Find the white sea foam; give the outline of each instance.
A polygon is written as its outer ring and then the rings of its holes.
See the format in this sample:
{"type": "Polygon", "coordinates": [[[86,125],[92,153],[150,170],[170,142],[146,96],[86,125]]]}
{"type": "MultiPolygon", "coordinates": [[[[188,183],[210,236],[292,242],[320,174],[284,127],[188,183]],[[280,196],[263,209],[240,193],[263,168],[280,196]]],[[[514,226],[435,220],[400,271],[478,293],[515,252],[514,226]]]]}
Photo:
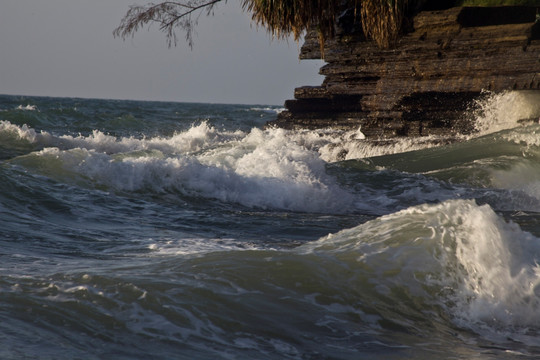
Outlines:
{"type": "Polygon", "coordinates": [[[497,132],[502,130],[509,129],[519,126],[519,120],[535,120],[537,123],[540,116],[540,93],[531,91],[509,91],[490,95],[484,99],[477,101],[477,105],[478,109],[475,113],[476,117],[475,126],[481,135],[497,132]]]}
{"type": "MultiPolygon", "coordinates": [[[[518,127],[522,125],[520,121],[527,119],[527,123],[534,122],[538,123],[540,119],[540,96],[537,92],[523,91],[510,91],[496,94],[490,94],[476,102],[476,109],[472,115],[474,119],[477,132],[468,136],[457,136],[458,139],[467,140],[471,138],[518,127]]],[[[333,129],[317,131],[326,143],[320,146],[321,157],[326,161],[332,162],[342,160],[357,159],[423,149],[438,146],[446,141],[446,138],[438,136],[426,136],[414,138],[397,138],[384,141],[366,141],[360,129],[340,132],[333,129]]],[[[530,135],[525,139],[528,143],[538,143],[538,136],[530,135]]],[[[514,141],[523,141],[523,136],[514,141]]]]}
{"type": "Polygon", "coordinates": [[[198,238],[182,237],[182,238],[156,242],[151,241],[147,248],[151,250],[153,255],[161,255],[165,256],[180,255],[202,255],[213,252],[230,251],[255,250],[259,250],[262,248],[254,244],[239,242],[234,239],[216,239],[198,238]]]}
{"type": "Polygon", "coordinates": [[[118,138],[95,129],[90,135],[86,136],[81,135],[77,136],[67,135],[55,136],[48,132],[44,131],[39,132],[25,125],[19,126],[4,120],[0,120],[0,133],[12,133],[22,140],[41,146],[42,148],[55,147],[62,149],[81,148],[110,154],[146,150],[158,150],[170,154],[182,154],[200,151],[217,144],[240,138],[245,135],[241,130],[230,132],[225,131],[219,132],[205,122],[192,127],[184,132],[176,134],[169,138],[159,137],[138,139],[133,137],[118,138]]]}
{"type": "Polygon", "coordinates": [[[490,170],[491,180],[492,186],[510,190],[518,190],[540,201],[540,168],[538,165],[537,159],[511,159],[513,163],[507,167],[509,168],[496,168],[490,170]]]}
{"type": "MultiPolygon", "coordinates": [[[[499,339],[513,338],[521,341],[530,342],[527,332],[539,332],[540,314],[540,268],[538,264],[540,257],[540,240],[531,234],[523,231],[516,224],[506,222],[487,205],[479,206],[472,202],[453,201],[438,206],[438,210],[444,212],[446,220],[434,227],[434,232],[443,235],[441,239],[444,251],[439,259],[446,270],[442,278],[444,284],[453,288],[450,309],[459,325],[470,328],[488,338],[499,339]]],[[[535,340],[533,345],[540,345],[539,341],[535,340]]]]}
{"type": "Polygon", "coordinates": [[[437,137],[431,136],[416,138],[404,138],[394,139],[387,141],[376,141],[368,140],[360,128],[343,131],[331,128],[314,130],[304,130],[286,131],[287,136],[293,141],[313,151],[318,152],[320,158],[327,162],[335,162],[345,160],[359,159],[376,156],[392,154],[422,149],[438,145],[442,139],[437,137]]]}
{"type": "MultiPolygon", "coordinates": [[[[55,135],[45,132],[38,132],[26,126],[18,126],[5,122],[0,122],[0,134],[3,128],[32,143],[42,150],[15,161],[37,169],[48,176],[59,177],[64,181],[71,177],[76,181],[120,191],[148,191],[156,193],[179,193],[184,195],[210,198],[259,208],[317,212],[348,212],[356,210],[371,213],[386,213],[398,200],[368,189],[359,189],[354,193],[341,187],[336,178],[326,173],[326,164],[339,157],[332,145],[358,144],[358,151],[374,151],[374,147],[361,146],[364,136],[360,129],[346,132],[322,131],[290,131],[282,129],[253,129],[249,132],[219,130],[204,122],[168,137],[141,138],[112,136],[97,130],[86,136],[55,135]]],[[[452,193],[441,194],[437,189],[428,191],[425,186],[403,189],[399,198],[410,196],[413,202],[451,198],[452,193]]]]}
{"type": "Polygon", "coordinates": [[[525,330],[529,327],[537,327],[540,322],[540,270],[538,263],[540,256],[540,240],[531,234],[523,231],[516,224],[507,222],[487,205],[478,206],[474,201],[452,200],[441,204],[414,208],[412,212],[420,212],[426,219],[426,226],[432,231],[432,238],[436,240],[440,247],[435,256],[443,268],[441,275],[434,274],[434,278],[440,277],[440,284],[451,289],[449,308],[453,313],[458,323],[479,332],[486,330],[497,333],[525,330]]]}
{"type": "Polygon", "coordinates": [[[489,339],[505,342],[509,338],[538,346],[540,330],[540,251],[540,239],[527,232],[522,231],[518,225],[507,222],[487,205],[478,205],[472,200],[450,200],[439,204],[415,206],[380,218],[302,246],[295,250],[301,253],[317,253],[332,254],[351,266],[355,263],[362,264],[361,269],[371,269],[370,278],[384,296],[389,295],[389,289],[397,285],[406,287],[411,295],[429,299],[443,307],[459,326],[470,329],[489,339]]]}
{"type": "Polygon", "coordinates": [[[334,136],[326,145],[320,148],[321,157],[327,161],[332,162],[344,160],[350,160],[367,158],[372,157],[400,153],[424,149],[437,146],[445,139],[433,136],[429,136],[416,138],[401,138],[388,141],[367,141],[361,138],[355,138],[356,131],[345,132],[341,137],[334,136]]]}
{"type": "Polygon", "coordinates": [[[503,137],[506,140],[520,145],[524,145],[527,151],[531,150],[533,151],[537,150],[540,146],[540,129],[538,125],[532,125],[526,127],[520,128],[510,132],[504,134],[503,137]]]}
{"type": "MultiPolygon", "coordinates": [[[[526,124],[532,122],[538,123],[540,119],[540,96],[538,92],[526,91],[509,91],[501,93],[487,95],[482,99],[476,102],[476,109],[472,114],[477,132],[467,136],[455,136],[459,139],[466,140],[476,137],[522,126],[521,120],[526,120],[526,124]]],[[[437,146],[447,140],[443,137],[435,136],[426,136],[415,138],[397,138],[384,141],[365,141],[362,135],[356,136],[357,132],[361,134],[361,129],[344,132],[329,131],[326,144],[322,146],[320,150],[322,158],[328,161],[333,161],[355,159],[413,151],[437,146]]],[[[525,133],[519,133],[523,136],[511,139],[515,141],[525,141],[529,144],[537,144],[539,137],[534,134],[526,136],[525,133]]]]}
{"type": "Polygon", "coordinates": [[[492,340],[512,339],[538,346],[540,342],[536,337],[527,334],[539,334],[540,312],[540,268],[538,264],[540,257],[540,239],[520,229],[518,225],[506,222],[487,205],[480,206],[470,203],[463,204],[457,203],[449,216],[459,226],[446,230],[456,243],[444,243],[452,249],[451,253],[441,257],[448,270],[446,280],[448,284],[455,287],[455,292],[451,299],[455,304],[451,308],[458,324],[469,328],[492,340]],[[450,260],[455,254],[457,265],[450,260]]]}
{"type": "Polygon", "coordinates": [[[285,108],[264,107],[254,107],[249,109],[251,111],[260,111],[272,113],[278,114],[286,110],[285,109],[285,108]]]}
{"type": "MultiPolygon", "coordinates": [[[[147,139],[123,138],[119,139],[96,130],[90,136],[75,136],[67,135],[55,137],[44,131],[38,132],[25,125],[18,127],[6,121],[0,121],[0,131],[8,131],[17,132],[21,139],[46,147],[72,148],[77,147],[109,153],[155,149],[167,153],[179,154],[200,151],[224,142],[240,139],[248,134],[239,131],[233,132],[219,131],[204,122],[193,126],[188,130],[167,138],[158,137],[147,139]]],[[[390,141],[379,142],[366,139],[361,128],[345,131],[330,129],[289,131],[282,133],[289,141],[299,144],[312,151],[318,152],[321,159],[327,162],[355,159],[412,151],[437,146],[446,139],[434,136],[414,138],[397,138],[390,141]]],[[[519,126],[519,119],[538,119],[540,115],[540,98],[535,92],[518,91],[490,95],[477,103],[476,120],[477,133],[471,136],[483,135],[519,126]]],[[[279,112],[284,109],[255,107],[250,110],[275,112],[279,112]]],[[[37,110],[37,106],[31,105],[24,106],[20,105],[17,109],[26,110],[37,110]]],[[[538,136],[529,136],[526,141],[533,143],[538,141],[538,136]]],[[[513,141],[522,141],[525,134],[513,141]]],[[[463,137],[464,140],[471,137],[463,137]]],[[[272,129],[267,132],[276,131],[272,129]]]]}
{"type": "Polygon", "coordinates": [[[37,134],[35,130],[28,127],[27,125],[19,126],[12,124],[8,121],[0,120],[0,135],[4,134],[8,135],[12,135],[22,140],[24,140],[30,143],[34,143],[36,140],[37,134]]]}
{"type": "MultiPolygon", "coordinates": [[[[51,164],[56,164],[46,173],[51,176],[61,168],[62,177],[70,173],[81,179],[87,179],[96,184],[122,191],[178,192],[190,196],[199,196],[261,208],[312,211],[348,212],[352,209],[364,209],[366,203],[370,207],[392,203],[392,199],[381,199],[374,204],[369,203],[376,196],[362,198],[340,187],[336,179],[326,173],[326,163],[342,160],[363,158],[420,149],[436,145],[438,139],[430,137],[400,139],[395,141],[380,143],[366,140],[361,128],[348,131],[338,131],[331,129],[292,131],[281,129],[271,129],[263,130],[255,128],[248,132],[219,130],[205,122],[194,125],[186,130],[167,137],[138,138],[132,137],[116,137],[97,130],[88,135],[65,135],[57,136],[44,131],[39,132],[25,125],[19,126],[0,120],[0,133],[8,133],[32,144],[43,151],[31,155],[49,159],[51,164]]],[[[41,163],[34,166],[46,171],[47,166],[41,163]]],[[[502,102],[509,106],[512,101],[492,100],[502,102]]]]}
{"type": "Polygon", "coordinates": [[[38,109],[36,105],[32,105],[28,104],[25,106],[21,105],[17,106],[16,110],[33,111],[38,111],[38,109]]]}
{"type": "Polygon", "coordinates": [[[88,136],[54,136],[46,132],[38,133],[24,126],[20,127],[4,122],[3,126],[11,131],[18,131],[19,136],[42,146],[42,150],[14,161],[38,168],[52,177],[56,173],[64,177],[69,173],[76,177],[87,179],[94,183],[122,191],[178,192],[191,196],[199,196],[217,199],[222,201],[239,203],[251,207],[274,208],[303,211],[322,211],[339,212],[346,211],[352,207],[352,200],[347,192],[341,189],[334,178],[326,174],[325,164],[316,151],[308,149],[302,142],[307,139],[295,137],[293,133],[280,129],[263,130],[255,129],[248,133],[219,131],[205,123],[196,126],[167,138],[118,138],[96,131],[88,136]],[[30,159],[39,158],[35,163],[30,159]]]}
{"type": "MultiPolygon", "coordinates": [[[[44,131],[38,132],[25,126],[17,127],[3,120],[0,124],[0,132],[8,128],[19,133],[20,138],[43,147],[57,147],[63,149],[78,147],[110,154],[121,152],[148,150],[159,150],[166,154],[180,154],[207,150],[212,147],[218,147],[228,142],[238,141],[254,132],[246,133],[238,130],[233,132],[220,131],[205,122],[193,126],[189,129],[166,138],[160,137],[139,139],[135,138],[117,138],[96,130],[88,136],[77,136],[65,135],[56,137],[44,131]]],[[[361,128],[345,131],[331,129],[283,131],[279,134],[287,139],[287,143],[296,143],[311,151],[317,152],[319,157],[326,162],[332,162],[392,154],[422,149],[437,146],[446,139],[434,136],[412,138],[397,138],[389,141],[379,142],[366,139],[361,128]]],[[[518,126],[518,119],[540,117],[540,102],[535,94],[527,92],[509,92],[490,96],[479,103],[479,110],[477,114],[477,127],[479,131],[476,136],[518,126]]],[[[276,108],[251,108],[260,111],[276,111],[276,108]]],[[[270,133],[279,129],[270,129],[265,132],[270,133]]]]}

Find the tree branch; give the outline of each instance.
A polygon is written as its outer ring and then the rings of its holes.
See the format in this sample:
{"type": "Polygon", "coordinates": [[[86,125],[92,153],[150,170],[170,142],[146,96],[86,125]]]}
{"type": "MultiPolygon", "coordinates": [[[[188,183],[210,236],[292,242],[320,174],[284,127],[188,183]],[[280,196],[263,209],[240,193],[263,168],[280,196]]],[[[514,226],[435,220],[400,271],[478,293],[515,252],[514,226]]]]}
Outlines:
{"type": "Polygon", "coordinates": [[[172,26],[183,17],[188,16],[189,16],[194,12],[200,9],[202,9],[208,7],[208,11],[210,12],[215,4],[223,0],[211,0],[211,1],[195,6],[191,6],[184,4],[178,4],[178,6],[181,6],[189,9],[189,10],[183,13],[181,13],[173,17],[170,21],[166,23],[161,25],[160,30],[172,26]]]}
{"type": "Polygon", "coordinates": [[[192,14],[200,10],[207,9],[209,14],[215,5],[222,0],[189,0],[183,3],[172,1],[168,1],[157,4],[151,3],[144,5],[135,5],[131,6],[118,27],[113,32],[113,37],[120,37],[125,40],[129,36],[133,37],[137,31],[147,25],[158,22],[160,31],[166,33],[168,45],[170,47],[177,44],[177,37],[174,29],[178,27],[184,30],[186,40],[191,48],[193,47],[193,29],[197,22],[198,18],[192,20],[192,14]]]}

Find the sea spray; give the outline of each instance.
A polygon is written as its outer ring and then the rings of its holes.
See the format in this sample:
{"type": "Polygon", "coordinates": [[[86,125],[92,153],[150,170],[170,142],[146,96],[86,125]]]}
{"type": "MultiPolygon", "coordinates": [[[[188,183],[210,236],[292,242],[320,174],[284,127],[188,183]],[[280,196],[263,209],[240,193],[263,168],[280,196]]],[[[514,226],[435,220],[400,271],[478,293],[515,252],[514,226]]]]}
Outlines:
{"type": "Polygon", "coordinates": [[[27,141],[28,143],[32,143],[36,141],[37,134],[35,130],[30,128],[26,125],[19,126],[12,124],[8,121],[0,120],[0,134],[4,140],[9,136],[16,139],[23,140],[27,141]]]}
{"type": "MultiPolygon", "coordinates": [[[[154,194],[172,193],[238,203],[251,207],[314,212],[329,211],[336,213],[356,211],[366,214],[383,214],[396,209],[427,201],[431,202],[451,198],[456,194],[443,183],[415,175],[399,176],[400,180],[389,193],[380,191],[380,179],[388,178],[389,173],[371,173],[355,179],[355,191],[344,190],[338,180],[327,172],[327,164],[321,157],[325,144],[339,138],[332,135],[274,129],[263,130],[254,128],[250,132],[219,130],[205,122],[200,123],[167,137],[158,136],[149,138],[117,137],[95,130],[87,136],[53,135],[45,131],[37,132],[33,129],[4,122],[7,132],[16,134],[39,150],[11,160],[12,164],[21,164],[42,174],[66,181],[97,188],[123,192],[146,192],[154,194]]],[[[349,141],[359,141],[357,132],[349,136],[349,141]]],[[[415,161],[425,156],[422,152],[417,152],[415,161]]],[[[439,167],[441,161],[429,160],[439,167]]],[[[390,166],[386,164],[375,168],[383,169],[390,166]]]]}
{"type": "Polygon", "coordinates": [[[540,341],[537,337],[540,333],[539,323],[540,297],[540,267],[538,263],[540,256],[540,239],[527,232],[522,231],[518,225],[504,221],[487,205],[477,206],[469,202],[458,207],[447,215],[459,226],[452,227],[449,238],[444,240],[443,252],[438,257],[444,270],[440,279],[441,285],[447,288],[448,297],[446,306],[459,326],[471,329],[489,339],[503,341],[510,339],[526,343],[531,346],[540,346],[540,341]]]}
{"type": "Polygon", "coordinates": [[[538,123],[540,115],[540,93],[533,91],[508,91],[500,93],[491,93],[487,92],[484,97],[474,103],[475,129],[482,135],[497,132],[502,130],[514,128],[519,125],[521,121],[538,123]]]}
{"type": "Polygon", "coordinates": [[[489,338],[514,338],[536,346],[540,345],[540,341],[535,338],[540,332],[539,324],[540,296],[540,239],[501,218],[487,205],[477,205],[473,200],[451,200],[435,205],[422,205],[391,214],[302,246],[296,250],[303,254],[318,254],[325,257],[332,256],[352,269],[358,267],[356,271],[367,272],[375,291],[382,295],[392,297],[405,290],[410,300],[402,298],[398,301],[410,301],[414,298],[422,299],[424,311],[430,311],[431,307],[443,309],[457,325],[480,333],[489,338]]]}
{"type": "MultiPolygon", "coordinates": [[[[530,120],[540,118],[540,102],[535,92],[515,91],[498,94],[490,94],[477,101],[473,115],[477,132],[473,135],[449,139],[442,136],[426,136],[415,138],[397,138],[384,141],[375,141],[366,139],[361,128],[353,129],[347,131],[330,129],[287,131],[279,129],[271,129],[266,132],[277,131],[289,141],[300,145],[311,151],[316,151],[324,161],[331,162],[400,153],[438,146],[457,140],[463,141],[475,137],[519,126],[522,119],[530,120]]],[[[189,128],[176,133],[171,136],[157,136],[150,138],[123,137],[119,138],[95,129],[88,135],[68,135],[54,136],[46,131],[37,131],[25,125],[18,126],[4,120],[0,124],[0,132],[17,132],[20,138],[45,147],[53,146],[63,148],[79,147],[111,153],[153,148],[168,153],[182,153],[201,150],[208,146],[213,146],[217,143],[235,139],[239,140],[252,132],[219,130],[207,121],[196,122],[189,128]]]]}
{"type": "Polygon", "coordinates": [[[5,124],[12,131],[20,129],[19,136],[42,146],[42,150],[12,160],[12,162],[34,168],[44,174],[66,180],[66,173],[72,173],[78,184],[85,181],[120,191],[150,191],[154,193],[175,192],[190,196],[199,196],[229,202],[237,202],[246,206],[304,211],[326,211],[343,212],[352,207],[352,200],[326,172],[324,163],[317,154],[292,141],[288,132],[278,129],[264,131],[254,128],[250,133],[219,131],[204,122],[168,138],[137,139],[132,137],[121,139],[95,131],[88,136],[73,137],[69,135],[53,136],[47,133],[38,134],[26,128],[5,124]]]}
{"type": "MultiPolygon", "coordinates": [[[[321,157],[327,162],[356,159],[400,153],[442,146],[449,143],[464,141],[533,123],[538,123],[540,118],[540,95],[533,91],[508,91],[501,93],[491,93],[487,92],[471,106],[468,114],[462,115],[471,118],[476,131],[469,135],[458,135],[454,136],[434,135],[415,137],[399,137],[387,139],[366,139],[361,132],[361,128],[343,131],[333,129],[321,130],[320,134],[328,138],[327,143],[320,147],[321,157]]],[[[538,141],[538,136],[534,137],[538,141]]]]}

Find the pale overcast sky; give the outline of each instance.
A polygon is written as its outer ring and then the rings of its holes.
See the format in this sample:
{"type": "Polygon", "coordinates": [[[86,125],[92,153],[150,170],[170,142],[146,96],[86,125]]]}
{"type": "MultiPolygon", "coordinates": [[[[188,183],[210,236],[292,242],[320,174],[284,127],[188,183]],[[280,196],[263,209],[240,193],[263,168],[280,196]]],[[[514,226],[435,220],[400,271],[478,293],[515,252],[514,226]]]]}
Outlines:
{"type": "Polygon", "coordinates": [[[239,0],[232,0],[218,5],[213,16],[200,18],[193,50],[183,41],[184,34],[179,31],[179,42],[176,48],[167,48],[165,35],[159,31],[157,26],[141,30],[131,39],[113,38],[112,33],[131,4],[143,4],[149,2],[140,0],[0,0],[0,94],[152,100],[191,102],[202,102],[282,105],[285,100],[293,98],[294,87],[322,84],[322,77],[317,73],[322,61],[298,61],[299,45],[293,41],[272,40],[265,30],[252,24],[249,14],[242,12],[239,0]]]}

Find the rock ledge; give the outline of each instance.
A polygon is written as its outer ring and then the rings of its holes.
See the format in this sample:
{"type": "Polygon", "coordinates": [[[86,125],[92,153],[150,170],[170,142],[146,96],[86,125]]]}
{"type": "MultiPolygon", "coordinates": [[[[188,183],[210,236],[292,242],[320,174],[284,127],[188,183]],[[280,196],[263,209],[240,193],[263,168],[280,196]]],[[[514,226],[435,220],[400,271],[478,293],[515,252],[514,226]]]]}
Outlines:
{"type": "MultiPolygon", "coordinates": [[[[321,86],[301,87],[295,89],[294,100],[285,101],[286,110],[268,125],[286,128],[359,128],[369,138],[390,138],[400,136],[445,135],[467,134],[474,131],[474,125],[468,113],[475,99],[482,97],[485,91],[498,92],[509,90],[540,90],[540,24],[536,17],[538,7],[460,7],[443,10],[421,12],[413,20],[411,31],[400,39],[394,49],[381,49],[372,41],[367,41],[361,30],[355,29],[350,18],[344,17],[337,37],[324,45],[325,64],[319,72],[326,77],[321,86]]],[[[322,58],[315,30],[307,34],[300,55],[301,60],[322,58]]]]}

